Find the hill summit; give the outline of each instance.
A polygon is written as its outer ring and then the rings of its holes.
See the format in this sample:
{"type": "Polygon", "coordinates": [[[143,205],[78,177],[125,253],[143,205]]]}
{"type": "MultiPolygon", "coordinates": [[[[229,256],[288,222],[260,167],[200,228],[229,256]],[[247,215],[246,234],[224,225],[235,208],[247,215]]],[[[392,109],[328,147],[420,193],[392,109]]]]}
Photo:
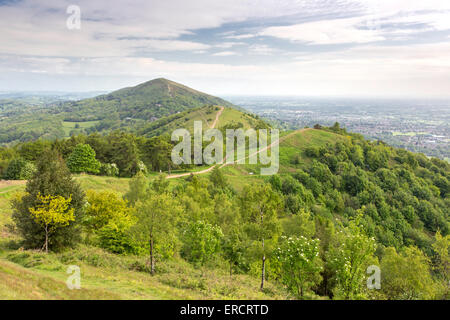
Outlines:
{"type": "Polygon", "coordinates": [[[114,116],[118,120],[133,119],[149,120],[153,121],[162,117],[193,108],[201,107],[205,105],[218,105],[232,107],[232,104],[222,99],[193,89],[178,83],[162,78],[158,78],[132,87],[123,88],[108,94],[98,96],[94,98],[86,99],[75,102],[69,102],[64,105],[64,111],[69,113],[64,120],[77,121],[100,120],[114,116]]]}

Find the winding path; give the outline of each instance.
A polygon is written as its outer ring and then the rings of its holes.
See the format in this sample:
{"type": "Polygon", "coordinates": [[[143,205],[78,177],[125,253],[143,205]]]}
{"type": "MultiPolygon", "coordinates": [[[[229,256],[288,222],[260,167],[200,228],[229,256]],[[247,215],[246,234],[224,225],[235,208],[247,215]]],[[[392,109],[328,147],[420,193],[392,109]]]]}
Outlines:
{"type": "Polygon", "coordinates": [[[217,112],[215,120],[210,126],[210,128],[215,128],[216,125],[219,119],[219,118],[224,110],[224,107],[222,106],[220,106],[220,110],[217,112]]]}
{"type": "MultiPolygon", "coordinates": [[[[292,132],[274,142],[262,149],[257,151],[246,157],[242,159],[238,159],[231,163],[226,163],[226,156],[224,159],[222,164],[216,164],[206,169],[200,171],[183,173],[184,174],[176,174],[167,176],[166,179],[180,178],[181,177],[190,176],[191,174],[195,175],[204,174],[212,171],[216,166],[220,165],[219,169],[228,165],[237,163],[238,161],[243,160],[260,153],[272,147],[290,137],[298,133],[307,131],[313,129],[309,128],[304,128],[292,132]]],[[[210,128],[214,128],[221,114],[224,109],[222,106],[221,109],[216,115],[216,119],[210,128]]]]}

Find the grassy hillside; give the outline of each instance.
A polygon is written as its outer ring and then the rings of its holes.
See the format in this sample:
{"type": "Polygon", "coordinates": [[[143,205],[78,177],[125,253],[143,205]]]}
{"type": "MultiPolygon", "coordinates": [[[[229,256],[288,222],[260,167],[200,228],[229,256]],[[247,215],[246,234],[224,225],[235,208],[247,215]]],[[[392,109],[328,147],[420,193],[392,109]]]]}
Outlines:
{"type": "Polygon", "coordinates": [[[195,90],[175,82],[162,78],[149,81],[134,87],[120,89],[109,94],[79,101],[66,103],[58,108],[65,114],[65,120],[76,121],[84,120],[83,121],[104,119],[111,115],[115,115],[121,120],[143,120],[152,121],[152,119],[159,118],[189,109],[199,107],[206,105],[217,105],[232,106],[230,103],[224,100],[195,90]]]}
{"type": "Polygon", "coordinates": [[[0,144],[28,141],[40,138],[51,139],[68,137],[75,134],[107,131],[118,129],[129,131],[135,131],[139,129],[145,129],[147,125],[162,118],[188,110],[209,105],[218,105],[228,107],[234,107],[232,104],[220,98],[203,93],[167,79],[159,78],[141,84],[134,87],[124,88],[108,94],[77,101],[56,102],[51,104],[27,104],[23,102],[18,103],[18,107],[14,108],[9,107],[10,101],[0,101],[0,144]]]}
{"type": "Polygon", "coordinates": [[[224,271],[205,268],[197,269],[182,260],[174,260],[160,265],[158,275],[153,276],[141,270],[145,269],[146,262],[144,257],[123,257],[108,253],[102,250],[89,247],[81,247],[64,253],[47,255],[34,251],[14,251],[0,248],[0,299],[285,299],[289,296],[281,289],[269,284],[264,293],[254,289],[258,287],[258,279],[244,275],[236,275],[231,277],[224,271]],[[78,265],[82,271],[81,276],[81,290],[69,290],[65,284],[68,276],[66,272],[68,265],[78,265]]]}
{"type": "MultiPolygon", "coordinates": [[[[76,249],[63,252],[46,254],[32,250],[17,250],[16,241],[17,237],[9,233],[6,225],[12,223],[9,202],[16,193],[24,190],[26,181],[16,181],[12,182],[0,181],[0,299],[286,299],[290,296],[279,286],[268,283],[264,292],[258,292],[259,278],[247,275],[229,275],[228,270],[214,269],[206,267],[197,268],[180,259],[159,263],[157,276],[151,276],[147,271],[147,256],[120,256],[109,253],[101,249],[82,245],[76,249]],[[68,276],[66,270],[69,265],[81,266],[82,274],[82,290],[69,290],[65,282],[68,276]]],[[[96,191],[109,190],[122,195],[127,192],[129,179],[92,176],[88,175],[74,176],[84,190],[95,189],[96,191]]],[[[177,185],[179,181],[172,181],[172,185],[177,185]]]]}
{"type": "Polygon", "coordinates": [[[215,128],[234,127],[241,127],[245,129],[257,127],[259,125],[267,125],[262,120],[252,115],[230,107],[226,107],[222,105],[209,105],[178,113],[171,116],[165,117],[149,124],[144,125],[136,132],[140,135],[143,135],[148,137],[157,136],[165,134],[171,134],[172,131],[178,128],[185,128],[192,132],[194,125],[194,121],[201,121],[204,130],[208,129],[215,123],[215,128]]]}

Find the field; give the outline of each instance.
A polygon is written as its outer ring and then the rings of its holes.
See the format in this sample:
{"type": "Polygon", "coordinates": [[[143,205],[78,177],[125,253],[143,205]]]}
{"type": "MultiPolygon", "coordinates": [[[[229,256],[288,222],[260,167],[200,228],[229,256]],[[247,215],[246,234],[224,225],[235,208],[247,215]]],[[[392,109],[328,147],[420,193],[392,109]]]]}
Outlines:
{"type": "Polygon", "coordinates": [[[73,130],[82,129],[86,129],[94,126],[98,124],[101,121],[89,121],[79,122],[63,121],[63,129],[66,137],[70,137],[70,132],[73,130]]]}

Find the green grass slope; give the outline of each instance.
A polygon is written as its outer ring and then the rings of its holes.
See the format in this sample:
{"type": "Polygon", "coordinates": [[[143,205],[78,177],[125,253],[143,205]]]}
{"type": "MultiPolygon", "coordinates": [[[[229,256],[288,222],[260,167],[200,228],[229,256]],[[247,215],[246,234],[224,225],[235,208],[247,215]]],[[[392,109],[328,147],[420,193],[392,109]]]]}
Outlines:
{"type": "MultiPolygon", "coordinates": [[[[17,236],[10,234],[6,225],[12,223],[9,203],[16,193],[25,190],[25,181],[16,181],[12,182],[0,181],[0,299],[77,299],[208,299],[288,299],[286,292],[278,285],[268,282],[264,291],[259,291],[259,278],[246,275],[229,275],[227,270],[219,270],[206,267],[197,268],[180,259],[158,263],[158,274],[152,277],[146,270],[147,257],[113,255],[101,249],[82,245],[75,249],[60,253],[45,254],[38,251],[18,249],[15,241],[17,236]],[[81,269],[81,290],[69,290],[66,285],[67,275],[66,270],[69,265],[78,265],[81,269]]],[[[74,176],[84,190],[95,189],[96,191],[109,190],[122,194],[128,191],[128,179],[81,175],[74,176]]],[[[170,183],[177,184],[178,180],[170,183]]]]}
{"type": "Polygon", "coordinates": [[[169,116],[143,126],[137,132],[138,135],[143,135],[148,137],[157,136],[165,134],[171,134],[175,129],[182,128],[186,128],[193,133],[194,121],[201,121],[204,130],[210,128],[214,125],[215,128],[234,127],[242,127],[243,129],[254,128],[260,126],[268,126],[261,120],[255,116],[241,111],[234,108],[221,105],[209,105],[192,109],[169,116]]]}

